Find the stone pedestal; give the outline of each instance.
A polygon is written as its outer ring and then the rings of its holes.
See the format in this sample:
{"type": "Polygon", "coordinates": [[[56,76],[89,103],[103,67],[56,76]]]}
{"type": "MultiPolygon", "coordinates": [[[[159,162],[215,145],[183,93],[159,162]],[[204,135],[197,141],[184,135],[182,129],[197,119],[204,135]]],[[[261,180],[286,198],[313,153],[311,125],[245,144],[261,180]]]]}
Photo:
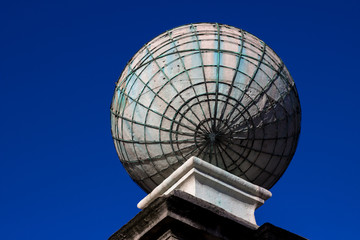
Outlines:
{"type": "Polygon", "coordinates": [[[196,157],[192,157],[166,179],[147,196],[139,202],[138,207],[143,210],[119,230],[111,236],[108,240],[225,240],[236,240],[240,239],[247,240],[303,240],[306,239],[270,224],[266,223],[260,227],[256,225],[254,214],[255,209],[262,205],[272,195],[269,191],[235,176],[196,157]]]}
{"type": "Polygon", "coordinates": [[[143,209],[152,202],[161,196],[165,196],[170,194],[175,190],[180,190],[223,209],[229,213],[247,222],[255,228],[258,227],[255,220],[254,211],[264,203],[267,199],[271,197],[271,192],[263,188],[253,184],[230,173],[224,170],[195,157],[192,157],[167,178],[147,196],[138,203],[138,208],[143,209]]]}
{"type": "Polygon", "coordinates": [[[153,201],[131,220],[109,238],[109,240],[225,240],[240,240],[304,240],[304,238],[268,223],[266,223],[260,227],[255,226],[248,222],[229,213],[223,209],[182,191],[178,190],[174,190],[168,195],[164,195],[157,198],[153,201]]]}

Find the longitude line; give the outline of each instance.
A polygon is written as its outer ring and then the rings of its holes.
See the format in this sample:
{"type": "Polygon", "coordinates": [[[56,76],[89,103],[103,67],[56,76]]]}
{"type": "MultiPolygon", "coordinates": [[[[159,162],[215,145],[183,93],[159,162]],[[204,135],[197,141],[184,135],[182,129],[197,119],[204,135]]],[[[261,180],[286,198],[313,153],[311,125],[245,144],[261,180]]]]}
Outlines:
{"type": "Polygon", "coordinates": [[[191,28],[195,35],[197,44],[198,45],[198,49],[200,57],[200,59],[202,67],[203,75],[204,79],[204,83],[206,92],[206,96],[208,100],[207,102],[208,104],[209,114],[210,119],[212,119],[212,115],[211,111],[210,102],[209,93],[207,85],[207,81],[206,77],[204,64],[203,61],[202,50],[200,44],[200,42],[197,31],[193,25],[194,24],[191,24],[191,28]]]}
{"type": "MultiPolygon", "coordinates": [[[[156,59],[156,57],[155,59],[150,51],[151,56],[158,67],[166,78],[167,80],[176,92],[179,93],[177,89],[175,87],[171,81],[171,80],[165,73],[163,69],[164,68],[161,68],[159,64],[156,59]]],[[[196,126],[198,125],[191,120],[185,117],[184,118],[186,119],[190,122],[195,126],[196,126]]],[[[185,102],[186,102],[184,98],[180,95],[178,96],[185,102]]],[[[193,114],[195,117],[196,115],[192,110],[191,108],[190,110],[193,114]]],[[[149,52],[149,49],[147,47],[146,48],[149,52]]]]}
{"type": "MultiPolygon", "coordinates": [[[[239,97],[237,106],[240,105],[243,98],[250,87],[250,86],[255,79],[257,73],[259,69],[265,54],[265,51],[266,47],[265,43],[263,43],[264,45],[261,57],[257,60],[258,62],[258,64],[254,72],[252,77],[251,77],[250,81],[246,86],[240,97],[239,97]]],[[[227,115],[227,119],[231,119],[230,118],[234,112],[234,109],[227,115]]]]}
{"type": "Polygon", "coordinates": [[[218,24],[219,23],[216,23],[218,39],[217,38],[218,43],[217,50],[217,64],[216,81],[215,98],[214,112],[214,116],[212,126],[212,130],[215,131],[216,131],[216,123],[218,104],[218,97],[219,87],[220,69],[220,28],[218,24]]]}
{"type": "MultiPolygon", "coordinates": [[[[174,110],[177,111],[176,108],[171,105],[169,105],[169,103],[159,95],[154,90],[148,86],[148,83],[146,83],[141,79],[139,75],[137,75],[134,71],[133,73],[137,78],[138,79],[148,88],[149,88],[150,91],[157,97],[163,101],[168,105],[174,110]]],[[[182,116],[186,119],[196,127],[197,125],[191,121],[191,120],[184,116],[182,116]]],[[[138,103],[138,101],[137,101],[132,98],[135,102],[136,103],[138,103]]],[[[126,95],[130,98],[130,97],[127,93],[126,95]]],[[[129,68],[131,69],[130,65],[129,68]]],[[[148,107],[143,106],[146,108],[148,107]]],[[[182,115],[181,113],[178,114],[182,115]]],[[[171,121],[170,117],[169,120],[171,121]]],[[[194,130],[193,128],[192,130],[194,130]]]]}
{"type": "MultiPolygon", "coordinates": [[[[195,89],[190,76],[187,69],[186,69],[184,61],[179,52],[177,46],[174,41],[169,32],[168,33],[169,37],[174,46],[177,53],[182,64],[187,75],[191,86],[197,99],[199,104],[205,120],[206,118],[206,116],[201,104],[197,93],[195,89]]],[[[195,115],[195,116],[201,123],[201,120],[195,115]]]]}
{"type": "MultiPolygon", "coordinates": [[[[242,29],[241,32],[241,45],[238,54],[238,59],[235,71],[234,70],[234,75],[228,92],[228,96],[230,96],[232,92],[234,83],[238,73],[238,71],[240,64],[243,50],[244,42],[244,34],[242,29]]],[[[229,98],[226,98],[226,102],[223,107],[220,119],[223,119],[225,113],[226,107],[227,107],[229,98]]]]}

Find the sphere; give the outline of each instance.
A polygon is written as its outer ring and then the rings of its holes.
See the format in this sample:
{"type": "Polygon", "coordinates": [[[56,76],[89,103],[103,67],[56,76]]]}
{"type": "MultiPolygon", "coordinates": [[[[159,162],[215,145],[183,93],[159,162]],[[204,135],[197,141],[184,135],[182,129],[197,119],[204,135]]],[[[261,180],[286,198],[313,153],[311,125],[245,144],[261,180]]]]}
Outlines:
{"type": "Polygon", "coordinates": [[[243,30],[226,25],[207,23],[201,23],[181,26],[161,34],[142,47],[127,64],[116,85],[111,107],[111,128],[115,146],[121,162],[133,180],[147,192],[151,191],[188,159],[192,156],[196,156],[250,182],[268,189],[276,183],[288,166],[295,152],[300,131],[301,110],[297,91],[293,80],[284,64],[271,48],[255,36],[243,30]]]}

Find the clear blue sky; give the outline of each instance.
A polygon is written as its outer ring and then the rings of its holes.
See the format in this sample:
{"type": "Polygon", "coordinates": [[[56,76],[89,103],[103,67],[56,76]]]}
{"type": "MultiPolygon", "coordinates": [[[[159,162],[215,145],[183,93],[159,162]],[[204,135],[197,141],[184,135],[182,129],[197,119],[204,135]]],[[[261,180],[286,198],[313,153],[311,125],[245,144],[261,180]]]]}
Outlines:
{"type": "Polygon", "coordinates": [[[285,63],[296,83],[299,93],[303,111],[302,130],[297,151],[292,162],[280,181],[271,189],[273,196],[256,213],[258,224],[269,222],[310,239],[354,239],[358,237],[359,201],[360,194],[359,179],[360,160],[359,155],[359,104],[360,8],[357,1],[225,1],[116,1],[15,1],[0,2],[0,212],[0,238],[4,240],[23,239],[106,239],[137,214],[136,203],[146,195],[128,176],[118,160],[111,138],[109,110],[115,83],[126,63],[143,44],[165,31],[183,24],[202,22],[218,22],[241,28],[257,36],[275,50],[285,63]]]}

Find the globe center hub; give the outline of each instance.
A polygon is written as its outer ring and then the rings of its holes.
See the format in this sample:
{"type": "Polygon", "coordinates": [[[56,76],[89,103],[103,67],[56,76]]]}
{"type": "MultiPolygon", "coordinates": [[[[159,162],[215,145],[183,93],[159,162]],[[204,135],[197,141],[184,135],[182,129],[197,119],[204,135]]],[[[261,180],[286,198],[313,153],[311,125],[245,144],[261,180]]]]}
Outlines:
{"type": "Polygon", "coordinates": [[[217,134],[212,132],[212,134],[211,132],[208,136],[211,142],[213,143],[217,141],[218,139],[217,138],[217,134]]]}

